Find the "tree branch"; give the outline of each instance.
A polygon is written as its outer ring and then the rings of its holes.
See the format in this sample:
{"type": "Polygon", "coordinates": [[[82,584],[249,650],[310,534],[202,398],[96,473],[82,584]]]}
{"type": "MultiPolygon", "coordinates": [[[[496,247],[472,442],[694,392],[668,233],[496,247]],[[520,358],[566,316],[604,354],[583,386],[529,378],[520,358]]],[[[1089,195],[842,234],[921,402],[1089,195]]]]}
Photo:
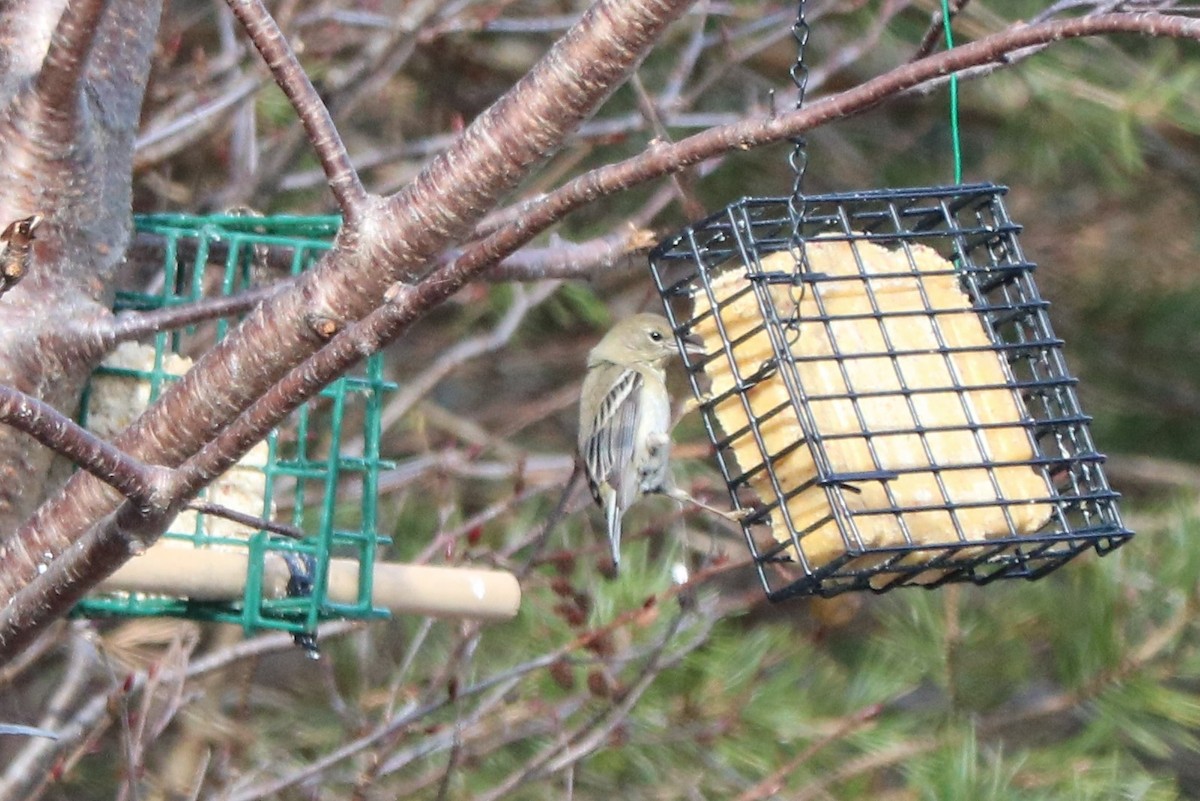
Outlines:
{"type": "Polygon", "coordinates": [[[74,119],[80,108],[83,94],[84,77],[100,26],[100,21],[108,7],[110,0],[72,0],[64,11],[57,25],[41,68],[33,86],[33,92],[37,100],[38,117],[46,135],[57,139],[59,145],[69,142],[75,128],[74,119]]]}
{"type": "Polygon", "coordinates": [[[156,491],[170,471],[140,462],[76,423],[46,403],[9,387],[0,385],[0,422],[11,426],[31,436],[39,442],[115,489],[137,504],[147,505],[155,499],[156,491]]]}
{"type": "MultiPolygon", "coordinates": [[[[292,636],[284,633],[274,633],[242,641],[215,653],[191,660],[189,664],[173,666],[164,671],[161,665],[129,673],[106,692],[93,692],[86,704],[72,711],[71,716],[56,728],[57,740],[31,741],[6,767],[0,778],[0,798],[6,801],[39,797],[45,786],[57,777],[55,766],[68,762],[67,757],[82,748],[100,731],[109,725],[130,700],[148,691],[156,673],[159,682],[176,682],[201,678],[240,662],[251,660],[266,654],[285,652],[296,648],[292,636]]],[[[359,630],[362,626],[359,622],[335,621],[322,626],[322,639],[328,640],[359,630]]],[[[77,660],[72,658],[70,664],[75,665],[77,660]]]]}
{"type": "Polygon", "coordinates": [[[245,290],[233,295],[204,298],[191,303],[147,311],[126,311],[118,314],[109,322],[89,322],[81,326],[83,334],[98,335],[106,348],[162,331],[173,330],[205,321],[245,314],[265,300],[281,290],[280,283],[290,282],[286,281],[245,290]]]}
{"type": "MultiPolygon", "coordinates": [[[[480,277],[488,281],[533,281],[551,279],[592,278],[596,273],[622,269],[632,269],[644,262],[645,255],[657,242],[653,231],[627,226],[622,230],[581,243],[564,242],[544,247],[527,247],[514,252],[480,277]]],[[[452,257],[462,254],[458,250],[452,257]]]]}
{"type": "MultiPolygon", "coordinates": [[[[403,67],[415,50],[422,25],[444,5],[434,0],[422,0],[408,4],[390,23],[390,32],[385,42],[373,52],[368,52],[340,78],[334,86],[328,87],[331,115],[344,120],[358,108],[365,98],[378,94],[382,85],[403,67]]],[[[303,139],[291,129],[275,143],[266,165],[264,180],[258,187],[259,195],[272,192],[286,183],[288,170],[294,162],[303,139]]]]}
{"type": "Polygon", "coordinates": [[[328,111],[275,21],[260,0],[228,0],[228,5],[243,27],[292,105],[325,172],[329,187],[348,223],[356,223],[366,204],[368,197],[328,111]]]}
{"type": "MultiPolygon", "coordinates": [[[[927,56],[934,50],[938,42],[945,36],[945,19],[941,9],[937,8],[932,14],[929,25],[910,61],[915,61],[927,56]]],[[[960,13],[970,0],[953,0],[949,4],[949,12],[951,20],[960,13]]]]}
{"type": "MultiPolygon", "coordinates": [[[[186,473],[173,487],[181,494],[232,464],[240,453],[288,412],[370,351],[379,347],[499,258],[576,207],[632,185],[665,175],[729,150],[776,142],[827,121],[858,113],[901,91],[952,72],[981,64],[1003,62],[1007,52],[1064,38],[1122,32],[1196,39],[1200,33],[1200,21],[1156,14],[1114,14],[1016,28],[901,68],[800,111],[710,131],[586,175],[526,207],[526,224],[502,229],[417,285],[397,283],[384,306],[341,332],[308,363],[293,370],[188,463],[186,473]]],[[[482,174],[441,159],[407,192],[387,204],[387,209],[401,216],[384,229],[373,226],[360,243],[363,259],[351,261],[359,231],[351,232],[330,261],[301,281],[301,288],[254,314],[240,336],[229,339],[226,354],[247,354],[258,330],[287,355],[297,352],[288,331],[267,330],[266,317],[275,312],[308,308],[296,295],[352,290],[341,308],[354,309],[367,302],[381,277],[412,277],[431,252],[465,229],[520,171],[528,152],[518,143],[515,155],[496,141],[482,142],[483,132],[500,122],[486,114],[479,129],[463,138],[473,145],[448,157],[505,161],[482,174]],[[462,181],[481,183],[490,189],[467,197],[454,192],[462,181]],[[425,214],[404,207],[400,198],[425,214]],[[439,208],[433,213],[419,199],[439,208]],[[366,276],[365,264],[376,272],[366,276]]],[[[120,563],[128,554],[129,534],[118,521],[136,521],[134,510],[126,509],[96,525],[43,576],[31,576],[22,566],[5,564],[2,572],[19,583],[0,615],[0,659],[7,658],[50,619],[63,611],[91,582],[120,563]]],[[[128,435],[134,440],[153,443],[146,450],[186,448],[188,439],[170,431],[179,421],[164,402],[128,435]]],[[[22,532],[36,531],[51,520],[71,525],[96,519],[106,506],[93,498],[55,519],[51,513],[72,508],[62,502],[45,507],[22,532]]],[[[220,346],[211,370],[193,370],[194,380],[226,389],[220,346]]],[[[531,114],[522,109],[500,119],[541,131],[543,106],[531,114]]],[[[198,401],[206,395],[189,396],[186,378],[173,389],[177,402],[198,401]]],[[[269,367],[262,374],[238,376],[252,384],[278,367],[269,367]]],[[[209,434],[226,424],[215,415],[205,429],[209,434]]],[[[560,55],[550,74],[565,72],[560,55]]],[[[608,86],[592,85],[597,101],[608,86]]],[[[276,356],[274,364],[287,362],[286,356],[276,356]]]]}

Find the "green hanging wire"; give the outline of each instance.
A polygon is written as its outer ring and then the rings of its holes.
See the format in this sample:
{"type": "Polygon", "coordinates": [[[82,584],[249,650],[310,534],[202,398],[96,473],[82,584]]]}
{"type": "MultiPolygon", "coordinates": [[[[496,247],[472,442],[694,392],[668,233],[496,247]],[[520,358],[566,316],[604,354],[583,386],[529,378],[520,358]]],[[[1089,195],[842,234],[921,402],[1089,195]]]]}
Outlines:
{"type": "MultiPolygon", "coordinates": [[[[951,74],[949,84],[950,106],[950,120],[954,167],[954,179],[956,184],[962,184],[962,157],[959,124],[958,97],[958,74],[951,74]]],[[[943,23],[947,49],[952,49],[954,46],[951,25],[951,17],[949,5],[949,0],[941,0],[943,23]]]]}

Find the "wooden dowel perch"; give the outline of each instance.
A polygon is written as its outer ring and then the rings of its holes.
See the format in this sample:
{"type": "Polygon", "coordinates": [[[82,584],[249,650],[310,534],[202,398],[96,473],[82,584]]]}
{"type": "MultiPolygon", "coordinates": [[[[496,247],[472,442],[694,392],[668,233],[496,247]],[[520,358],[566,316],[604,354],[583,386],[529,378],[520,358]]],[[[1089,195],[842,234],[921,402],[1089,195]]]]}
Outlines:
{"type": "MultiPolygon", "coordinates": [[[[437,617],[500,620],[512,618],[520,608],[521,590],[516,578],[509,572],[475,568],[375,563],[372,602],[397,614],[417,614],[437,617]]],[[[244,595],[249,559],[243,552],[156,546],[130,561],[97,588],[102,592],[133,592],[185,597],[201,601],[235,601],[244,595]]],[[[353,560],[335,559],[329,563],[328,599],[338,603],[353,603],[357,601],[359,564],[353,560]]],[[[285,598],[290,571],[279,554],[267,554],[264,567],[263,592],[265,598],[285,598]]]]}

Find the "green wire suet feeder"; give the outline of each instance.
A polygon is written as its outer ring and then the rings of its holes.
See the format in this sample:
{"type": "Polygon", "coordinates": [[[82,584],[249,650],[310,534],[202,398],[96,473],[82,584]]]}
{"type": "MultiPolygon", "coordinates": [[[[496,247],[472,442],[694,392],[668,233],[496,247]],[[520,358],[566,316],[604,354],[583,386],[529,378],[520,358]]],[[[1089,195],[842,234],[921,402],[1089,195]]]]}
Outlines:
{"type": "MultiPolygon", "coordinates": [[[[247,633],[267,629],[284,630],[309,644],[321,620],[386,618],[392,611],[502,619],[515,613],[520,591],[511,575],[497,571],[381,563],[376,555],[390,541],[378,533],[377,494],[379,474],[393,465],[379,455],[382,401],[395,386],[384,379],[381,355],[369,356],[360,372],[342,377],[301,408],[198,498],[213,511],[184,511],[156,545],[118,571],[95,594],[76,605],[76,614],[92,617],[168,616],[239,624],[247,633]]],[[[136,235],[159,257],[152,262],[154,291],[118,292],[113,310],[155,310],[245,291],[307,270],[331,247],[341,219],[334,217],[256,217],[233,215],[194,216],[173,214],[136,217],[136,235]]],[[[106,438],[118,433],[216,341],[225,336],[231,323],[223,318],[154,335],[151,342],[122,344],[94,374],[82,405],[81,422],[106,438]]],[[[144,286],[146,275],[132,280],[144,286]]]]}
{"type": "MultiPolygon", "coordinates": [[[[790,156],[796,180],[791,197],[744,199],[666,239],[651,255],[650,264],[728,489],[761,581],[770,599],[868,589],[1041,577],[1088,548],[1106,554],[1133,535],[1124,527],[1075,389],[1033,274],[1003,203],[1004,187],[982,184],[806,195],[800,189],[807,156],[801,139],[790,156]],[[704,339],[705,355],[688,355],[682,338],[692,335],[704,339]]],[[[804,97],[803,46],[808,36],[802,7],[795,31],[802,53],[791,73],[804,97]]]]}

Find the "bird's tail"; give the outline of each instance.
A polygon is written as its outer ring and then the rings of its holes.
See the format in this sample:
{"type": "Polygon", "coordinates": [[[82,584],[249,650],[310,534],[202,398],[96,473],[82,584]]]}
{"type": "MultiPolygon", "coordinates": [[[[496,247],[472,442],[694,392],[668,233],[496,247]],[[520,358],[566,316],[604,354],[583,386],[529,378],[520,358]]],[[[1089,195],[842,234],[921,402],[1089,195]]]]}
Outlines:
{"type": "Polygon", "coordinates": [[[616,492],[611,490],[606,494],[605,503],[605,514],[607,526],[607,532],[610,543],[614,575],[619,571],[621,530],[622,520],[622,511],[619,505],[619,500],[616,492]]]}

